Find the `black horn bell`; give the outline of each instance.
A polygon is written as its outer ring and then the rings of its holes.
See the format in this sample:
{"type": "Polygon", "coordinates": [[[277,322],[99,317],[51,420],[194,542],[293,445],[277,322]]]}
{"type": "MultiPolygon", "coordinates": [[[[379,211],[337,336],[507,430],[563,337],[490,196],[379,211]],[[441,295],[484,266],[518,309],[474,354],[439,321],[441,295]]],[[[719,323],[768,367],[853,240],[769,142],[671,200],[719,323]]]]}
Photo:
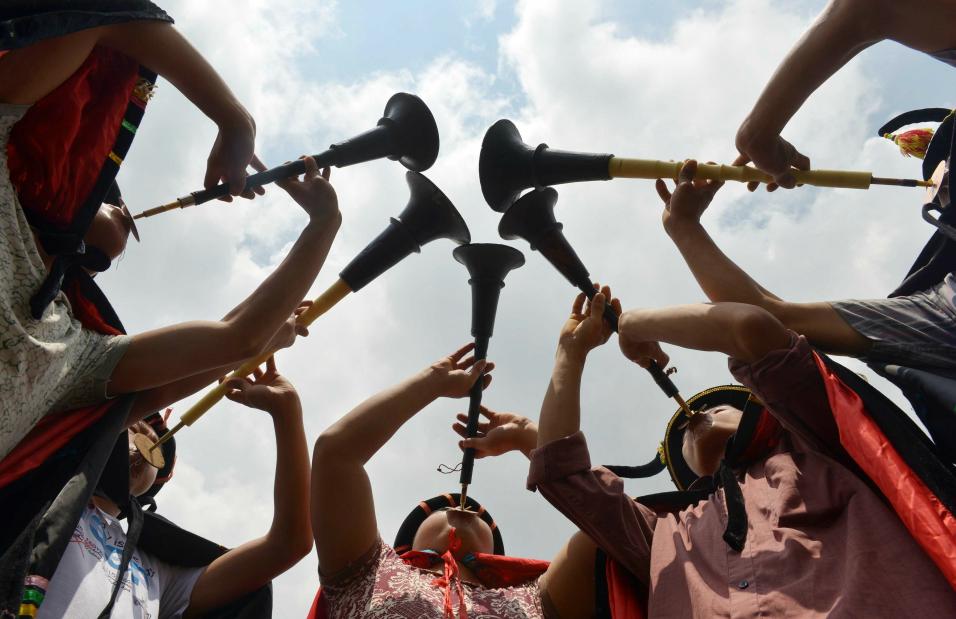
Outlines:
{"type": "Polygon", "coordinates": [[[493,124],[485,134],[482,144],[479,162],[479,175],[483,196],[491,208],[499,212],[505,212],[515,201],[523,190],[530,188],[540,189],[552,185],[572,182],[596,180],[610,180],[609,165],[612,155],[553,150],[543,143],[533,147],[523,142],[519,131],[511,121],[503,119],[493,124]]]}
{"type": "Polygon", "coordinates": [[[563,233],[563,224],[556,220],[554,210],[558,197],[557,192],[551,187],[530,192],[518,200],[505,212],[500,221],[498,230],[501,237],[508,240],[522,238],[531,245],[532,250],[539,251],[572,285],[585,292],[591,290],[592,284],[588,271],[563,233]]]}
{"type": "Polygon", "coordinates": [[[382,157],[397,160],[409,170],[420,172],[428,169],[435,163],[439,149],[439,136],[436,123],[430,110],[419,97],[406,93],[397,93],[388,100],[383,116],[373,129],[331,146],[329,150],[332,165],[342,167],[382,157]]]}
{"type": "Polygon", "coordinates": [[[465,222],[455,207],[439,188],[424,176],[410,170],[406,176],[410,191],[409,201],[404,209],[396,218],[392,218],[389,226],[370,243],[347,265],[340,275],[352,291],[356,292],[410,254],[419,252],[422,245],[444,237],[462,245],[470,241],[470,234],[465,222]]]}
{"type": "Polygon", "coordinates": [[[496,312],[501,289],[504,287],[504,279],[509,272],[524,265],[525,261],[523,254],[517,249],[501,244],[482,243],[458,246],[453,252],[453,257],[467,268],[470,276],[469,282],[472,292],[472,310],[471,333],[476,342],[476,358],[484,358],[488,341],[493,334],[496,312]]]}

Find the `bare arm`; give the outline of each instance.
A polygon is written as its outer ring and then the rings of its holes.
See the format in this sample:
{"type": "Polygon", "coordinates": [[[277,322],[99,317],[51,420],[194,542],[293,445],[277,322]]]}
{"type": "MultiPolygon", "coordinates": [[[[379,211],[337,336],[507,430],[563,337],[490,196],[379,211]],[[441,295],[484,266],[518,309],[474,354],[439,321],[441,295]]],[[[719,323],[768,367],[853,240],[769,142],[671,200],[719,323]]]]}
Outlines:
{"type": "Polygon", "coordinates": [[[310,221],[286,257],[253,293],[222,321],[198,321],[182,323],[134,335],[127,351],[114,370],[110,384],[111,393],[124,393],[154,388],[218,368],[245,361],[263,351],[282,324],[293,312],[307,293],[325,260],[341,222],[341,217],[334,191],[325,177],[308,175],[305,181],[286,179],[280,183],[310,215],[310,221]]]}
{"type": "MultiPolygon", "coordinates": [[[[92,28],[39,42],[28,47],[12,51],[0,59],[0,101],[31,104],[43,98],[70,77],[82,64],[95,46],[100,45],[117,50],[166,78],[219,127],[219,134],[210,153],[204,183],[208,187],[221,182],[229,182],[232,195],[240,195],[245,182],[246,169],[254,157],[256,127],[253,119],[215,70],[189,42],[168,22],[143,20],[92,28]]],[[[244,197],[253,197],[247,191],[244,197]]]]}
{"type": "Polygon", "coordinates": [[[717,303],[679,306],[657,309],[644,309],[628,310],[621,315],[619,322],[619,342],[623,352],[629,358],[634,359],[633,347],[649,341],[667,342],[685,348],[723,353],[732,358],[748,363],[762,359],[768,352],[788,347],[790,340],[789,332],[783,324],[768,312],[756,306],[736,303],[717,303]]]}
{"type": "Polygon", "coordinates": [[[832,0],[795,45],[773,75],[739,129],[736,138],[737,149],[759,168],[777,177],[786,186],[792,186],[793,178],[786,173],[792,164],[802,168],[810,162],[780,137],[780,132],[814,91],[862,50],[881,40],[890,39],[924,52],[931,52],[956,47],[956,37],[951,26],[956,20],[956,4],[949,0],[926,0],[917,6],[896,0],[832,0]]]}
{"type": "Polygon", "coordinates": [[[302,421],[302,409],[294,388],[275,371],[274,365],[270,362],[267,371],[253,382],[235,379],[229,397],[244,404],[266,410],[272,417],[276,439],[277,460],[274,487],[274,514],[272,524],[266,535],[229,551],[211,563],[197,581],[191,595],[187,616],[195,616],[228,603],[264,585],[306,556],[312,546],[308,501],[310,474],[308,452],[302,421]]]}
{"type": "Polygon", "coordinates": [[[693,181],[697,163],[691,160],[687,162],[681,171],[677,186],[671,195],[662,180],[657,180],[657,191],[665,206],[662,217],[664,228],[680,252],[702,290],[712,302],[735,302],[758,306],[768,311],[789,328],[806,336],[814,345],[838,354],[861,355],[870,347],[869,341],[844,321],[828,303],[792,303],[784,301],[763,287],[726,255],[717,245],[701,224],[701,218],[722,184],[708,181],[693,181]]]}
{"type": "Polygon", "coordinates": [[[483,371],[488,371],[494,365],[461,360],[473,347],[469,345],[410,378],[368,399],[327,429],[316,441],[313,456],[312,496],[311,501],[312,525],[321,574],[333,574],[342,570],[371,548],[378,536],[378,531],[370,482],[364,467],[367,462],[398,430],[403,424],[434,400],[441,396],[464,397],[483,371]]]}

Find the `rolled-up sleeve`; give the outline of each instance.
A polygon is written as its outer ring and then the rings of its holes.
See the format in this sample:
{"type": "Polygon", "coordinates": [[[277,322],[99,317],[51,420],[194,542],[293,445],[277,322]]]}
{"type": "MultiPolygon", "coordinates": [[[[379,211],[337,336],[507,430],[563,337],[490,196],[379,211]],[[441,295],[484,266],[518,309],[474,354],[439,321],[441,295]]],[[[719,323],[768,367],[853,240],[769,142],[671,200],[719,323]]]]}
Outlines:
{"type": "Polygon", "coordinates": [[[787,430],[803,438],[816,450],[833,455],[843,455],[838,431],[820,373],[815,360],[813,350],[804,336],[791,332],[791,340],[788,347],[772,351],[756,362],[749,364],[736,359],[729,359],[728,366],[734,377],[753,392],[787,430]]]}
{"type": "Polygon", "coordinates": [[[611,557],[630,571],[644,583],[648,585],[651,547],[657,519],[655,513],[625,494],[622,480],[606,468],[591,466],[587,445],[583,433],[578,433],[553,441],[531,452],[531,461],[527,486],[529,490],[537,490],[556,508],[584,532],[611,557]]]}

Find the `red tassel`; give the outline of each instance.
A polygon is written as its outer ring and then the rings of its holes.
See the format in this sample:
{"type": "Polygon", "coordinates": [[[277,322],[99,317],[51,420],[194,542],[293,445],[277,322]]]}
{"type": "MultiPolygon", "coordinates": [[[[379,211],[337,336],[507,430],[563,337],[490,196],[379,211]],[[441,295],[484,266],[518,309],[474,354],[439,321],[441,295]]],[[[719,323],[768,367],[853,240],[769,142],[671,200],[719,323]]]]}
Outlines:
{"type": "Polygon", "coordinates": [[[897,144],[902,154],[907,157],[913,156],[922,159],[924,158],[930,142],[934,134],[934,129],[922,128],[920,129],[915,129],[896,134],[886,133],[883,137],[892,141],[897,144]]]}

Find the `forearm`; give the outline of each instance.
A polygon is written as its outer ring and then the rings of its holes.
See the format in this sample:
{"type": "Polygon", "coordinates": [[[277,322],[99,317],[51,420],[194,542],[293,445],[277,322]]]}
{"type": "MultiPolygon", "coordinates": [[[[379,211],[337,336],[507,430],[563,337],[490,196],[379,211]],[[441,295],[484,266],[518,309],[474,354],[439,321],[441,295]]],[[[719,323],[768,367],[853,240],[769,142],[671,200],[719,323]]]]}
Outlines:
{"type": "Polygon", "coordinates": [[[781,301],[778,297],[764,288],[728,257],[716,244],[700,223],[696,221],[674,221],[667,226],[666,231],[684,258],[685,262],[708,299],[713,302],[739,302],[765,307],[775,301],[781,301]]]}
{"type": "Polygon", "coordinates": [[[323,432],[316,445],[317,457],[332,458],[340,465],[344,464],[362,466],[413,416],[439,396],[428,369],[408,379],[369,398],[323,432]]]}
{"type": "Polygon", "coordinates": [[[665,342],[685,348],[723,353],[733,358],[748,362],[756,361],[772,350],[784,347],[789,343],[789,330],[768,312],[755,306],[737,303],[720,303],[712,305],[707,304],[689,305],[657,309],[630,310],[622,314],[619,321],[619,336],[636,342],[651,341],[665,342]]]}
{"type": "Polygon", "coordinates": [[[103,45],[124,53],[168,80],[187,98],[220,127],[253,122],[251,117],[216,71],[190,43],[169,23],[139,21],[103,27],[99,42],[103,45]]]}
{"type": "Polygon", "coordinates": [[[877,13],[882,10],[883,2],[870,2],[868,8],[856,0],[834,0],[826,8],[780,64],[742,125],[737,136],[737,147],[742,152],[748,152],[751,143],[772,136],[778,136],[796,112],[816,89],[862,50],[885,37],[880,27],[884,20],[877,13]]]}
{"type": "Polygon", "coordinates": [[[553,441],[573,434],[580,429],[580,391],[585,359],[584,356],[572,354],[559,345],[556,357],[552,377],[544,398],[538,423],[537,446],[540,447],[553,441]]]}
{"type": "Polygon", "coordinates": [[[321,221],[310,221],[280,265],[238,306],[231,312],[228,319],[223,322],[230,326],[230,332],[237,334],[257,350],[264,349],[280,326],[292,313],[308,292],[325,261],[341,223],[341,219],[337,213],[336,217],[321,221]]]}
{"type": "Polygon", "coordinates": [[[219,367],[167,384],[144,391],[137,394],[131,411],[127,419],[127,427],[154,412],[173,404],[199,391],[234,370],[240,364],[233,364],[219,367]]]}
{"type": "Polygon", "coordinates": [[[273,412],[272,417],[275,431],[277,456],[274,489],[274,517],[267,539],[272,547],[282,550],[284,555],[295,560],[308,553],[312,544],[309,504],[310,480],[310,459],[304,430],[301,405],[297,396],[293,396],[286,405],[286,410],[273,412]]]}

